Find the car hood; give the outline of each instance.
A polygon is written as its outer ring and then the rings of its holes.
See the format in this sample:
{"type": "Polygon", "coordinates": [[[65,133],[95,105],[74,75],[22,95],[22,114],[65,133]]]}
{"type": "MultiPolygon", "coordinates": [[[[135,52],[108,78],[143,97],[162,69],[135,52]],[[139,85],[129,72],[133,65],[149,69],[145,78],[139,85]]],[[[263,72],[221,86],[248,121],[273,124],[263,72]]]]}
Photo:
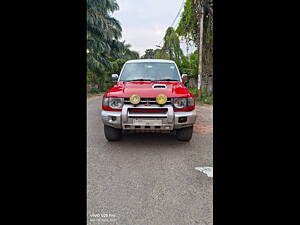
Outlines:
{"type": "Polygon", "coordinates": [[[136,82],[117,82],[117,84],[112,87],[105,95],[105,97],[129,97],[133,94],[138,94],[140,97],[145,98],[154,98],[159,94],[165,94],[168,98],[177,97],[188,97],[192,96],[192,95],[184,85],[180,82],[155,82],[140,81],[136,82]],[[166,86],[166,88],[153,88],[154,83],[155,84],[161,84],[166,86]]]}

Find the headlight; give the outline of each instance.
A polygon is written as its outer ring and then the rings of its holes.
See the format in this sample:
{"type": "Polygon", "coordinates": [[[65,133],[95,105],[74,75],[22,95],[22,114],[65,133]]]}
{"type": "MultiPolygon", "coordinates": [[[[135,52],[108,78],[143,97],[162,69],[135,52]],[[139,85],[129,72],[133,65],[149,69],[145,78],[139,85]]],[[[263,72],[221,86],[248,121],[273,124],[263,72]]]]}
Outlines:
{"type": "Polygon", "coordinates": [[[173,104],[175,108],[180,109],[188,107],[193,107],[195,103],[195,102],[194,98],[190,97],[186,98],[174,98],[173,100],[173,104]]]}
{"type": "Polygon", "coordinates": [[[108,106],[109,98],[105,97],[103,99],[102,105],[103,103],[103,106],[108,106]]]}
{"type": "Polygon", "coordinates": [[[115,109],[121,109],[123,105],[123,98],[109,98],[109,107],[115,109]]]}
{"type": "Polygon", "coordinates": [[[123,105],[123,98],[103,98],[103,106],[109,106],[110,108],[117,109],[121,109],[123,105]]]}
{"type": "Polygon", "coordinates": [[[181,109],[186,107],[187,105],[187,99],[185,98],[174,98],[173,103],[175,108],[181,109]]]}
{"type": "Polygon", "coordinates": [[[188,97],[187,100],[187,106],[190,107],[194,106],[195,103],[194,98],[190,97],[188,97]]]}

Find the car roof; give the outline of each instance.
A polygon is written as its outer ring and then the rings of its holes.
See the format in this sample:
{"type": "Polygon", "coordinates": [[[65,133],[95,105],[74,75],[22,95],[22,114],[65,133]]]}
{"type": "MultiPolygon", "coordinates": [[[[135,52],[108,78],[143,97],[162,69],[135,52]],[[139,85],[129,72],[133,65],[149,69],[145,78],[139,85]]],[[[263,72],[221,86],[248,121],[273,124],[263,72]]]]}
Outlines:
{"type": "Polygon", "coordinates": [[[156,62],[171,63],[176,63],[172,60],[158,59],[138,59],[134,60],[129,60],[125,63],[134,63],[149,62],[156,62]]]}

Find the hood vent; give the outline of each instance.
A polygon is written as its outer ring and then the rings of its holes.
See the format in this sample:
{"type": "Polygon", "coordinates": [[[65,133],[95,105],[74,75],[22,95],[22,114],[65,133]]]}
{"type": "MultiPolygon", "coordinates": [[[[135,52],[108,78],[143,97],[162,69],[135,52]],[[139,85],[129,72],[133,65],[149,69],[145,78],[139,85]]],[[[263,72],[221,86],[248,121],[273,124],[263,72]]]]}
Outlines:
{"type": "Polygon", "coordinates": [[[168,87],[164,84],[155,84],[151,87],[154,88],[165,88],[168,87]]]}

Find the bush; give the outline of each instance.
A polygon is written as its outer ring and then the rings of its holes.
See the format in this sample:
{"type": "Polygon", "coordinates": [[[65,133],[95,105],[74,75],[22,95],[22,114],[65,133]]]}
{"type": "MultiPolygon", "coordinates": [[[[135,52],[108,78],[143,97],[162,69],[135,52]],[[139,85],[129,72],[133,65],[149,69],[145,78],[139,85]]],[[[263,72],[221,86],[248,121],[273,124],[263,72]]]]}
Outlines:
{"type": "Polygon", "coordinates": [[[88,92],[88,94],[99,94],[100,92],[101,91],[97,88],[91,88],[88,92]]]}
{"type": "Polygon", "coordinates": [[[213,104],[213,95],[209,95],[211,96],[206,96],[201,99],[202,100],[202,104],[213,104]]]}
{"type": "Polygon", "coordinates": [[[108,91],[112,86],[113,88],[113,86],[115,83],[111,81],[106,81],[105,83],[104,81],[103,90],[104,92],[108,91]]]}
{"type": "Polygon", "coordinates": [[[197,88],[192,88],[190,87],[188,88],[191,93],[196,96],[197,94],[197,88]]]}
{"type": "Polygon", "coordinates": [[[197,88],[188,88],[189,90],[195,97],[196,102],[200,104],[213,104],[213,95],[214,94],[210,95],[204,90],[202,90],[202,95],[200,100],[197,96],[197,88]]]}

